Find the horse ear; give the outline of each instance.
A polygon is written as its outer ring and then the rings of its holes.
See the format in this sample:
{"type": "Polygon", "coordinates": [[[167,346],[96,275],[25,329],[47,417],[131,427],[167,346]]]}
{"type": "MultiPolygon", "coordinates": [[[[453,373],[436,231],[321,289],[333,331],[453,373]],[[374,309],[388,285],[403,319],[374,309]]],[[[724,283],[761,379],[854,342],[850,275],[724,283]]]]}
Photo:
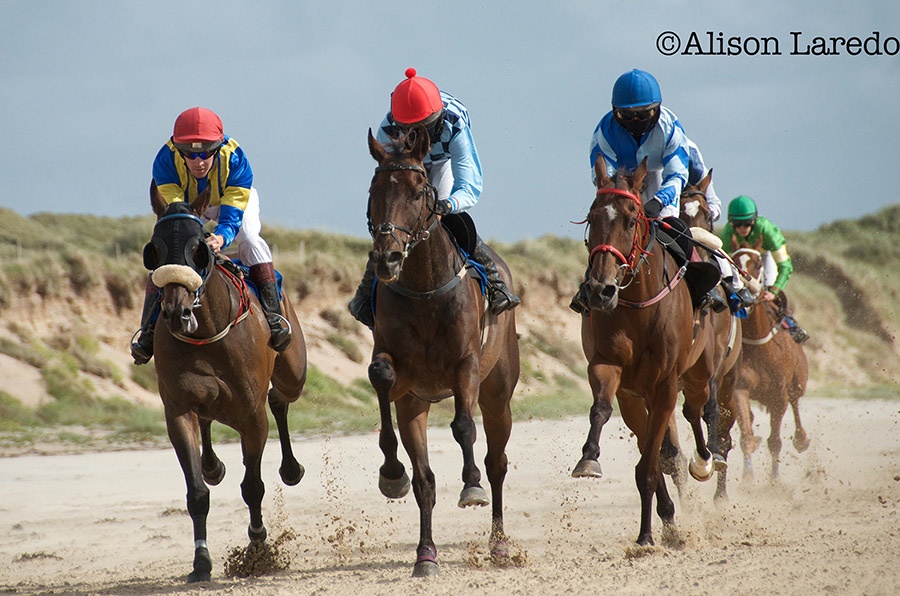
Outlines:
{"type": "Polygon", "coordinates": [[[210,186],[207,186],[197,197],[195,201],[191,202],[191,206],[198,217],[202,215],[209,205],[210,197],[210,186]]]}
{"type": "Polygon", "coordinates": [[[151,179],[150,192],[150,200],[151,208],[158,218],[162,216],[167,207],[167,203],[158,188],[155,179],[151,179]]]}
{"type": "Polygon", "coordinates": [[[699,190],[705,194],[712,180],[712,174],[713,170],[711,168],[705,177],[701,179],[697,186],[698,190],[699,190]]]}
{"type": "Polygon", "coordinates": [[[424,126],[419,125],[414,128],[412,132],[413,136],[411,140],[411,152],[416,161],[422,161],[429,151],[431,147],[430,137],[424,126]]]}
{"type": "Polygon", "coordinates": [[[602,154],[598,153],[597,157],[594,164],[594,168],[597,188],[601,188],[608,185],[610,181],[607,171],[607,166],[602,154]]]}
{"type": "Polygon", "coordinates": [[[648,158],[649,157],[645,156],[635,171],[632,180],[634,188],[639,190],[643,188],[643,183],[647,173],[647,166],[648,158]]]}
{"type": "Polygon", "coordinates": [[[374,136],[370,127],[368,133],[368,145],[371,156],[380,164],[387,158],[387,152],[380,142],[377,141],[374,136]]]}

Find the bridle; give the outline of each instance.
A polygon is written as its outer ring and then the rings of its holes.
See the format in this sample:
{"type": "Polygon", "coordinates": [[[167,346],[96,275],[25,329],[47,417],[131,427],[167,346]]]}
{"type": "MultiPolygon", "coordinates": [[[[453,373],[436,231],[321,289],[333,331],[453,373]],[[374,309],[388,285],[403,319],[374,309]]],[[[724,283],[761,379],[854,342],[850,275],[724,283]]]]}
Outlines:
{"type": "MultiPolygon", "coordinates": [[[[651,233],[648,219],[644,214],[640,198],[630,191],[616,188],[602,188],[597,190],[596,199],[605,194],[618,195],[632,200],[638,207],[638,219],[632,241],[631,249],[627,257],[617,248],[610,244],[599,244],[589,251],[589,267],[597,254],[604,253],[612,254],[620,263],[620,270],[622,274],[622,280],[629,278],[627,283],[617,282],[619,289],[624,289],[633,281],[635,272],[646,258],[651,253],[643,248],[648,237],[651,233]]],[[[588,223],[588,227],[585,231],[585,244],[588,245],[587,237],[590,225],[589,217],[583,221],[588,223]]]]}
{"type": "Polygon", "coordinates": [[[395,242],[402,247],[402,258],[400,268],[412,249],[419,243],[428,239],[439,221],[435,207],[437,192],[435,188],[428,180],[427,172],[424,167],[416,164],[393,163],[379,166],[375,168],[375,173],[397,171],[413,171],[421,174],[425,179],[425,183],[418,195],[423,198],[423,206],[418,215],[415,224],[410,228],[389,222],[373,225],[370,218],[368,222],[370,233],[374,240],[380,235],[390,235],[395,242]],[[396,230],[406,234],[406,241],[402,243],[396,234],[396,230]],[[431,223],[427,224],[429,217],[433,218],[431,223]]]}

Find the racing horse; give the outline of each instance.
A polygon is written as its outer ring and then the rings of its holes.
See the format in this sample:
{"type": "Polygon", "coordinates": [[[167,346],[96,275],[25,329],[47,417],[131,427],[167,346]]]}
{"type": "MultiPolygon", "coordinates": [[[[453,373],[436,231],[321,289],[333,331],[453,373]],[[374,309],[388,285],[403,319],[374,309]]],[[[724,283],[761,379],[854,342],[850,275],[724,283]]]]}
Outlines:
{"type": "MultiPolygon", "coordinates": [[[[420,532],[413,577],[438,575],[437,552],[432,535],[432,514],[435,503],[435,477],[429,465],[427,443],[427,417],[432,403],[454,396],[454,416],[450,429],[463,454],[462,481],[458,507],[493,505],[489,543],[492,560],[501,565],[509,559],[509,545],[503,529],[503,485],[508,465],[505,449],[511,432],[510,401],[519,376],[519,355],[514,314],[511,310],[494,316],[486,308],[479,281],[468,275],[464,258],[436,211],[436,191],[429,183],[423,159],[431,147],[425,127],[418,126],[397,138],[387,150],[368,131],[369,152],[378,163],[369,189],[369,225],[374,239],[370,255],[377,277],[373,353],[367,374],[377,394],[381,422],[379,445],[385,457],[379,473],[379,490],[390,499],[406,496],[411,481],[397,455],[397,442],[392,421],[391,404],[395,406],[398,431],[412,465],[412,486],[420,514],[420,532]],[[476,437],[474,407],[480,407],[487,444],[485,463],[492,501],[481,486],[481,473],[475,462],[473,448],[476,437]]],[[[492,255],[507,284],[511,284],[511,274],[497,254],[492,255]]]]}
{"type": "Polygon", "coordinates": [[[620,170],[610,179],[602,155],[594,163],[598,191],[586,219],[586,245],[589,251],[587,289],[590,314],[582,317],[582,346],[588,362],[587,372],[594,399],[590,412],[590,429],[582,451],[582,458],[571,472],[573,477],[601,477],[599,441],[601,430],[612,414],[612,399],[617,398],[623,419],[636,436],[641,455],[634,471],[641,502],[641,519],[637,545],[654,545],[651,523],[653,495],[657,497],[657,512],[667,530],[674,530],[674,508],[660,466],[660,449],[675,408],[680,384],[685,396],[683,412],[692,429],[696,448],[688,467],[692,476],[699,480],[709,479],[713,471],[712,457],[704,439],[701,418],[702,410],[709,398],[709,387],[713,372],[712,352],[706,348],[709,325],[694,326],[694,311],[690,290],[682,281],[688,265],[680,266],[657,239],[657,226],[644,215],[640,193],[646,173],[646,158],[631,176],[620,170]]]}
{"type": "MultiPolygon", "coordinates": [[[[737,419],[741,432],[741,448],[744,458],[744,475],[749,478],[753,475],[751,455],[759,445],[760,439],[754,435],[752,425],[753,417],[749,400],[757,401],[768,410],[770,417],[770,433],[767,442],[771,457],[771,479],[777,479],[779,472],[779,461],[782,444],[780,433],[783,419],[789,404],[793,413],[795,428],[792,442],[798,452],[804,452],[809,447],[809,440],[799,416],[799,399],[805,393],[808,379],[808,363],[802,345],[796,343],[783,329],[778,318],[777,307],[763,300],[750,307],[747,318],[743,323],[743,362],[734,397],[737,419]]],[[[753,278],[760,289],[765,288],[763,260],[758,246],[753,248],[744,246],[731,253],[735,262],[753,278]]]]}
{"type": "MultiPolygon", "coordinates": [[[[727,310],[710,313],[714,332],[709,336],[711,348],[714,352],[714,375],[710,383],[710,399],[705,408],[703,416],[709,433],[708,447],[713,454],[717,476],[717,484],[714,500],[727,499],[727,457],[732,448],[731,431],[735,421],[734,407],[732,400],[741,361],[741,348],[742,320],[727,310]]],[[[710,249],[721,252],[721,240],[713,235],[714,225],[706,194],[712,175],[712,169],[696,185],[688,185],[681,194],[680,217],[691,229],[693,237],[707,248],[700,253],[710,253],[710,249]]],[[[717,290],[727,303],[729,299],[719,284],[717,290]]]]}
{"type": "Polygon", "coordinates": [[[182,202],[167,204],[154,183],[151,187],[151,205],[158,218],[150,242],[144,247],[144,266],[152,272],[152,282],[161,289],[160,314],[154,339],[155,366],[169,437],[181,466],[187,486],[187,509],[192,520],[195,551],[189,582],[209,581],[211,569],[206,523],[210,503],[208,486],[220,483],[226,470],[211,446],[210,427],[213,420],[227,425],[239,432],[245,469],[241,492],[250,514],[248,533],[251,541],[264,541],[267,534],[260,509],[265,488],[261,476],[261,462],[269,427],[265,405],[266,399],[277,425],[282,451],[280,474],[286,485],[297,485],[305,471],[292,452],[287,423],[288,405],[298,399],[306,379],[307,358],[304,338],[295,311],[285,293],[282,304],[284,316],[292,328],[292,340],[285,350],[278,353],[267,347],[270,331],[262,309],[254,293],[248,289],[238,269],[218,260],[204,241],[203,225],[197,215],[203,195],[195,206],[182,202]]]}

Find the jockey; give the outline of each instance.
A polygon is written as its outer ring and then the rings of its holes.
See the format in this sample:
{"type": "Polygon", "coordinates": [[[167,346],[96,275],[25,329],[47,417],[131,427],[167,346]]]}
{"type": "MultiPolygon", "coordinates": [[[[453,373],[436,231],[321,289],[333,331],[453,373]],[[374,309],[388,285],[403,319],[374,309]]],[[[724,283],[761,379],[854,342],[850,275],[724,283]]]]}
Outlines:
{"type": "MultiPolygon", "coordinates": [[[[689,179],[691,160],[691,144],[675,114],[661,104],[661,92],[657,80],[649,73],[635,69],[621,75],[614,84],[612,95],[612,109],[601,120],[595,129],[590,146],[590,164],[595,186],[597,182],[593,168],[599,155],[603,155],[610,178],[620,167],[633,172],[646,156],[648,172],[642,196],[645,216],[652,219],[662,219],[674,233],[675,239],[687,240],[691,232],[679,218],[680,196],[689,179]]],[[[695,306],[700,309],[709,306],[719,312],[729,306],[713,288],[706,293],[695,306]]],[[[583,282],[570,305],[571,309],[582,314],[588,313],[586,286],[583,282]]],[[[706,170],[699,152],[694,145],[697,162],[694,166],[695,171],[706,170]]],[[[685,246],[689,259],[691,246],[685,246]]]]}
{"type": "Polygon", "coordinates": [[[722,244],[730,253],[742,247],[761,247],[760,251],[764,253],[768,252],[776,264],[777,274],[774,280],[766,279],[767,288],[763,291],[760,300],[774,303],[792,338],[798,343],[804,343],[809,337],[807,332],[800,327],[789,312],[784,289],[793,271],[792,261],[787,251],[785,238],[777,226],[766,218],[758,215],[757,205],[750,196],[740,195],[731,201],[728,208],[728,221],[721,233],[722,244]]]}
{"type": "MultiPolygon", "coordinates": [[[[216,221],[214,232],[206,237],[206,243],[217,253],[234,242],[238,243],[238,256],[249,268],[250,278],[257,287],[259,298],[271,331],[270,345],[277,351],[285,350],[291,339],[290,328],[281,325],[283,320],[270,247],[260,236],[259,198],[256,189],[252,186],[253,176],[249,161],[236,140],[224,135],[222,121],[213,111],[199,106],[183,111],[175,121],[173,135],[159,151],[152,167],[153,178],[167,203],[179,201],[193,202],[204,190],[209,189],[209,202],[200,218],[205,222],[216,221]]],[[[158,304],[158,289],[148,280],[142,315],[140,335],[130,348],[136,365],[147,363],[153,354],[154,313],[158,304]]]]}
{"type": "MultiPolygon", "coordinates": [[[[417,76],[414,67],[405,71],[406,78],[397,85],[391,96],[391,108],[377,130],[376,139],[390,150],[390,140],[416,125],[424,125],[430,137],[432,149],[422,162],[437,193],[437,210],[447,228],[453,231],[453,218],[470,218],[462,213],[476,204],[482,191],[482,170],[471,129],[468,111],[460,101],[448,93],[442,91],[429,79],[417,76]]],[[[521,301],[503,281],[481,238],[477,237],[475,248],[470,257],[485,268],[489,289],[490,310],[495,315],[516,307],[521,301]]],[[[371,291],[375,279],[374,264],[368,261],[362,281],[348,307],[354,317],[370,328],[374,326],[374,316],[371,306],[371,291]]]]}

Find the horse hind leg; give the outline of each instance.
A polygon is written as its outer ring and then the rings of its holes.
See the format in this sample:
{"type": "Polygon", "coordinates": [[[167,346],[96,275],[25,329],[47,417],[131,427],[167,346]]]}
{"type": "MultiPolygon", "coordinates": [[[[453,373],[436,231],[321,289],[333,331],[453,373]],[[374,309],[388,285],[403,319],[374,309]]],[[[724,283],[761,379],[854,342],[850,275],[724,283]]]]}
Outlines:
{"type": "Polygon", "coordinates": [[[397,457],[398,442],[394,430],[391,412],[390,392],[396,380],[396,376],[390,356],[382,353],[374,356],[368,370],[369,380],[376,392],[378,399],[380,418],[379,446],[384,456],[384,462],[380,468],[378,484],[380,492],[386,497],[392,499],[399,499],[405,497],[409,492],[411,483],[404,467],[397,457]]]}
{"type": "Polygon", "coordinates": [[[780,458],[780,454],[782,447],[782,440],[780,434],[784,415],[786,411],[786,405],[783,401],[779,401],[769,406],[770,412],[770,433],[767,442],[771,457],[771,471],[770,476],[771,480],[776,480],[779,476],[780,458]]]}
{"type": "Polygon", "coordinates": [[[248,425],[241,433],[241,442],[245,472],[241,487],[242,496],[249,510],[250,522],[248,529],[248,535],[251,541],[261,542],[266,540],[267,533],[262,516],[262,501],[265,491],[265,487],[261,477],[261,462],[268,431],[268,421],[262,408],[255,420],[248,421],[248,425]]]}
{"type": "Polygon", "coordinates": [[[223,479],[226,473],[226,469],[224,464],[218,457],[213,448],[211,437],[211,420],[205,419],[200,419],[200,430],[202,450],[201,453],[201,467],[203,479],[208,485],[213,486],[218,485],[223,479]]]}
{"type": "Polygon", "coordinates": [[[474,445],[477,433],[474,418],[474,406],[479,396],[477,361],[474,361],[475,368],[465,370],[460,373],[464,381],[454,392],[455,414],[450,426],[455,440],[461,448],[463,459],[462,481],[464,485],[459,498],[458,504],[459,508],[487,506],[490,502],[487,495],[481,484],[481,473],[475,461],[474,452],[474,445]]]}
{"type": "Polygon", "coordinates": [[[503,487],[508,468],[508,460],[505,450],[511,433],[512,419],[509,406],[515,383],[514,376],[512,382],[503,382],[501,388],[495,388],[492,383],[494,375],[500,376],[499,370],[495,369],[482,387],[479,401],[487,445],[487,450],[484,462],[487,477],[491,487],[491,499],[492,513],[489,545],[492,563],[499,566],[509,565],[511,561],[509,541],[504,531],[503,514],[503,487]]]}
{"type": "Polygon", "coordinates": [[[791,399],[790,403],[794,419],[795,427],[795,432],[793,438],[793,446],[800,454],[808,449],[810,442],[806,432],[801,423],[799,412],[799,397],[791,399]]]}
{"type": "Polygon", "coordinates": [[[279,472],[283,482],[289,486],[297,485],[306,473],[304,467],[298,462],[293,453],[288,425],[288,414],[289,404],[278,396],[273,387],[268,393],[268,403],[277,427],[282,456],[282,461],[279,472]]]}

